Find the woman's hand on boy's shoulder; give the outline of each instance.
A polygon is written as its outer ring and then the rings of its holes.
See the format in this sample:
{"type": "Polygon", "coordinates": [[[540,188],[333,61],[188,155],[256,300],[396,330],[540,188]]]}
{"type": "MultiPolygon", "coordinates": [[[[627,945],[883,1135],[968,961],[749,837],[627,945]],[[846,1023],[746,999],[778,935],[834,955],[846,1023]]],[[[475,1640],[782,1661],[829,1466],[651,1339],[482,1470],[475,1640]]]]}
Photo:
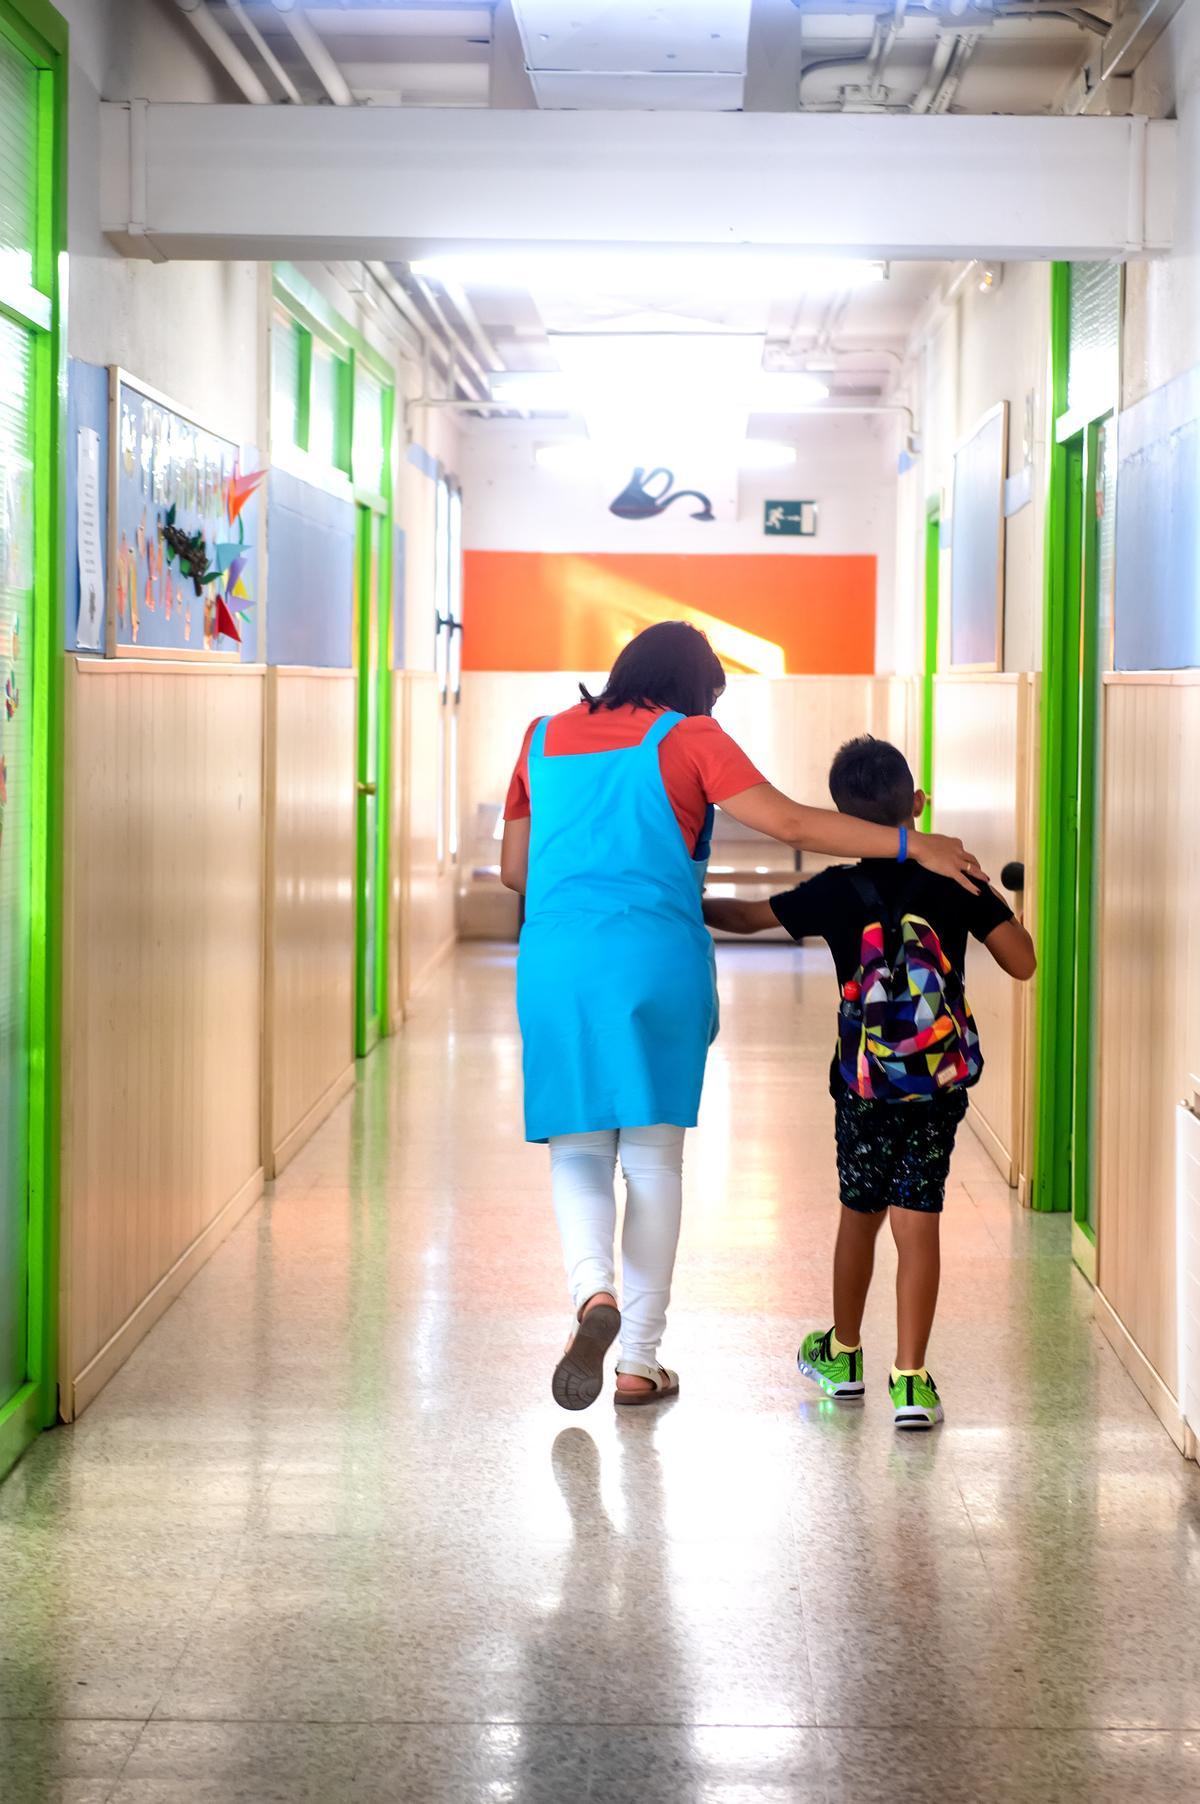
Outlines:
{"type": "Polygon", "coordinates": [[[975,855],[967,850],[959,839],[934,833],[927,834],[914,831],[909,834],[908,855],[932,873],[950,878],[972,894],[979,894],[979,884],[988,882],[987,876],[975,855]]]}

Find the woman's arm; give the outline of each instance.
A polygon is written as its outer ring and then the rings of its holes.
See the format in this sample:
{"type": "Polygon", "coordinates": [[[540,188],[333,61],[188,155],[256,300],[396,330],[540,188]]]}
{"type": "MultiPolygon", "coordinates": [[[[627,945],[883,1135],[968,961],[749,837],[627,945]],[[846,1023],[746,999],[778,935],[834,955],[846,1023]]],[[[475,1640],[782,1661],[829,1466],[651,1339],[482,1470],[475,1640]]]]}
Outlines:
{"type": "MultiPolygon", "coordinates": [[[[898,828],[878,825],[837,811],[815,808],[794,801],[765,781],[722,801],[720,807],[741,823],[793,847],[850,859],[871,858],[896,859],[899,848],[898,828]]],[[[908,838],[909,857],[932,872],[952,878],[972,894],[979,893],[971,879],[986,880],[978,860],[964,849],[959,840],[936,834],[922,834],[910,828],[908,838]]]]}
{"type": "Polygon", "coordinates": [[[711,898],[706,896],[703,901],[704,920],[710,928],[737,934],[750,934],[771,929],[779,924],[768,902],[754,902],[735,899],[711,898]]]}
{"type": "Polygon", "coordinates": [[[531,818],[527,815],[505,821],[501,852],[500,871],[502,884],[524,896],[526,888],[531,826],[531,818]]]}

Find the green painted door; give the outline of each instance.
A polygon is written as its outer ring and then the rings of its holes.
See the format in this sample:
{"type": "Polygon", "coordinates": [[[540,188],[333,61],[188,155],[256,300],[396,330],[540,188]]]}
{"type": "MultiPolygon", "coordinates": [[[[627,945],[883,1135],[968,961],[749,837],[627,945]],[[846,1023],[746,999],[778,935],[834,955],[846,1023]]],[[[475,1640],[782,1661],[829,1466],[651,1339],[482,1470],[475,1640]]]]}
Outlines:
{"type": "MultiPolygon", "coordinates": [[[[35,549],[35,344],[33,331],[13,317],[0,313],[0,1018],[0,1409],[18,1393],[29,1380],[31,963],[32,853],[34,777],[31,723],[34,717],[31,662],[35,549]]],[[[0,258],[26,286],[34,282],[38,72],[17,48],[0,35],[0,258]]]]}
{"type": "Polygon", "coordinates": [[[380,789],[381,760],[380,653],[382,635],[383,573],[382,539],[385,517],[365,504],[358,509],[356,605],[358,699],[357,778],[356,1037],[357,1056],[365,1056],[380,1037],[384,999],[381,986],[380,789]]]}
{"type": "MultiPolygon", "coordinates": [[[[940,516],[936,506],[930,506],[926,520],[924,562],[924,655],[923,666],[921,784],[928,798],[932,796],[934,753],[934,683],[938,662],[940,610],[940,516]]],[[[920,825],[925,832],[932,831],[932,808],[928,800],[920,825]]]]}
{"type": "Polygon", "coordinates": [[[31,429],[32,349],[29,332],[0,316],[0,687],[5,692],[0,717],[0,1406],[27,1382],[29,1136],[32,784],[30,635],[32,623],[34,452],[31,429]]]}
{"type": "Polygon", "coordinates": [[[1111,667],[1115,505],[1115,406],[1119,383],[1120,271],[1109,264],[1056,264],[1051,273],[1051,450],[1046,542],[1039,857],[1035,1133],[1029,1198],[1034,1208],[1072,1212],[1076,1259],[1094,1277],[1098,1225],[1095,1212],[1096,1038],[1096,897],[1099,874],[1103,673],[1111,667]]]}

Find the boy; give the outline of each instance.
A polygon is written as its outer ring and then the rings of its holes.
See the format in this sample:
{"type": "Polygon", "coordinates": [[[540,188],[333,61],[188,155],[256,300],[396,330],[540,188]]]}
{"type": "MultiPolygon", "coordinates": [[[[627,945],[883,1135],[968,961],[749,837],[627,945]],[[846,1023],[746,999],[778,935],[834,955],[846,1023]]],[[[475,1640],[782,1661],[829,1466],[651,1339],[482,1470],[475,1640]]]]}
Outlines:
{"type": "MultiPolygon", "coordinates": [[[[955,1136],[983,1062],[962,987],[967,935],[979,938],[1006,973],[1026,981],[1037,967],[1033,941],[1005,903],[985,884],[977,895],[903,860],[871,861],[824,870],[791,891],[760,903],[704,899],[704,918],[712,928],[748,934],[782,924],[794,939],[824,937],[833,953],[842,1000],[830,1088],[834,1097],[841,1210],[833,1273],[834,1325],[807,1335],[798,1355],[799,1368],[833,1397],[858,1396],[864,1391],[860,1332],[879,1229],[888,1215],[897,1249],[897,1353],[889,1384],[896,1428],[927,1429],[943,1419],[942,1403],[925,1363],[940,1277],[939,1219],[955,1136]]],[[[912,829],[926,802],[899,750],[867,735],[844,744],[832,764],[828,786],[838,811],[882,824],[912,829]]]]}

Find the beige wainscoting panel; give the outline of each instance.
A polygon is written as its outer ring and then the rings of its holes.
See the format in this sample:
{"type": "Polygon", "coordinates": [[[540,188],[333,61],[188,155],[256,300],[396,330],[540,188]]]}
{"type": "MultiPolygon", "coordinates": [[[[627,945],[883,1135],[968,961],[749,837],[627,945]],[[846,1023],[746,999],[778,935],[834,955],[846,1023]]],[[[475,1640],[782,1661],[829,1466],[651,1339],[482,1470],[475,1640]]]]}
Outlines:
{"type": "MultiPolygon", "coordinates": [[[[976,676],[939,676],[935,683],[934,748],[934,824],[938,831],[959,836],[980,858],[999,891],[999,873],[1006,861],[1024,858],[1028,813],[1028,729],[1029,679],[1022,673],[1000,673],[976,676]]],[[[1005,975],[984,950],[974,947],[968,961],[968,996],[978,1025],[985,1062],[984,1076],[972,1094],[970,1121],[1008,1184],[1015,1185],[1021,1168],[1026,1078],[1025,1039],[1026,1010],[1022,987],[1005,975]]]]}
{"type": "Polygon", "coordinates": [[[354,1081],[355,685],[354,671],[279,667],[267,675],[267,828],[268,884],[264,1159],[269,1176],[282,1169],[354,1081]]]}
{"type": "Polygon", "coordinates": [[[67,659],[66,844],[61,1343],[61,1406],[68,1417],[86,1405],[261,1189],[261,1081],[264,869],[263,802],[264,673],[258,668],[67,659]]]}
{"type": "MultiPolygon", "coordinates": [[[[914,681],[907,677],[846,676],[765,678],[733,675],[717,709],[717,719],[775,785],[809,804],[829,806],[827,779],[832,756],[845,739],[867,731],[891,739],[912,756],[914,681]]],[[[578,699],[578,677],[565,673],[469,672],[464,676],[462,797],[464,836],[469,838],[502,804],[525,731],[532,719],[564,709],[578,699]]],[[[589,676],[583,680],[602,685],[603,677],[589,676]]]]}
{"type": "MultiPolygon", "coordinates": [[[[807,804],[829,807],[828,772],[834,753],[846,739],[868,731],[889,739],[914,756],[915,680],[906,676],[809,676],[774,678],[734,675],[718,705],[717,719],[773,784],[807,804]]],[[[513,898],[499,892],[494,873],[499,851],[493,833],[525,732],[533,719],[571,706],[580,696],[575,673],[467,672],[464,678],[461,813],[464,855],[459,902],[460,929],[469,936],[514,938],[517,909],[513,898]]],[[[594,692],[604,684],[603,674],[589,673],[583,679],[594,692]]],[[[827,862],[818,855],[804,855],[805,870],[827,862]]]]}
{"type": "Polygon", "coordinates": [[[1191,673],[1175,678],[1135,674],[1109,677],[1104,686],[1104,839],[1101,877],[1098,1286],[1110,1310],[1150,1370],[1134,1374],[1154,1402],[1153,1374],[1173,1397],[1177,1393],[1176,1292],[1175,1106],[1200,1076],[1200,910],[1200,819],[1193,775],[1200,767],[1200,675],[1191,673]]]}

